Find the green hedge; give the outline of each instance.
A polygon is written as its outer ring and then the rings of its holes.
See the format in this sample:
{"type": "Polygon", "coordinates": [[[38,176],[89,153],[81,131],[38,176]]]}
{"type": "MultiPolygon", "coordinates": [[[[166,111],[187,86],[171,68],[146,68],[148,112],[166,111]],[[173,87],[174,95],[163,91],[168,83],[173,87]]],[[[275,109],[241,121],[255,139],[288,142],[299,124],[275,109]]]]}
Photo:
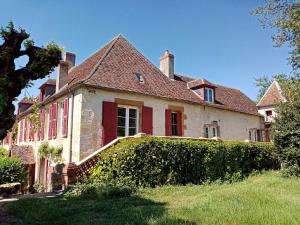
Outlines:
{"type": "Polygon", "coordinates": [[[279,168],[279,163],[272,144],[260,143],[252,143],[225,141],[225,142],[196,140],[159,138],[151,137],[145,137],[145,138],[127,139],[99,154],[100,159],[99,164],[92,173],[91,178],[105,181],[114,180],[129,180],[139,186],[149,186],[154,187],[158,185],[171,184],[184,184],[191,183],[198,184],[209,181],[224,180],[237,176],[244,177],[256,170],[258,171],[279,168]]]}
{"type": "Polygon", "coordinates": [[[0,157],[0,184],[10,183],[14,182],[18,182],[22,183],[24,180],[26,176],[26,173],[23,165],[20,159],[19,158],[11,157],[0,157]]]}

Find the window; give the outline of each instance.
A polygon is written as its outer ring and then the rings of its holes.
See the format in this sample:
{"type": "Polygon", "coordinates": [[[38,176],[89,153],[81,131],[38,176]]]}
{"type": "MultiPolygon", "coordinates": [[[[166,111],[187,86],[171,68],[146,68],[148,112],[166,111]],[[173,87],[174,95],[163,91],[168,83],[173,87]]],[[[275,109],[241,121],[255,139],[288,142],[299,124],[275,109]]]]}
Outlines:
{"type": "Polygon", "coordinates": [[[215,125],[210,124],[206,124],[205,126],[204,124],[204,137],[206,138],[219,137],[220,133],[219,135],[220,130],[219,132],[219,127],[215,125]]]}
{"type": "Polygon", "coordinates": [[[176,112],[172,112],[171,115],[171,122],[172,132],[172,136],[177,136],[178,134],[177,130],[178,128],[177,129],[178,123],[177,118],[177,114],[176,112]]]}
{"type": "Polygon", "coordinates": [[[205,127],[205,138],[209,138],[209,127],[205,127]]]}
{"type": "Polygon", "coordinates": [[[211,103],[215,102],[214,101],[214,90],[210,88],[205,88],[205,101],[211,103]]]}
{"type": "Polygon", "coordinates": [[[267,110],[266,112],[266,116],[272,116],[272,110],[267,110]]]}
{"type": "Polygon", "coordinates": [[[144,81],[143,76],[139,73],[134,74],[136,75],[136,78],[138,82],[143,83],[144,83],[144,81]]]}
{"type": "Polygon", "coordinates": [[[256,141],[254,142],[259,141],[260,137],[259,136],[259,131],[256,129],[250,129],[249,132],[249,140],[252,141],[256,141]]]}
{"type": "Polygon", "coordinates": [[[217,136],[216,133],[216,128],[214,127],[213,126],[212,131],[213,135],[211,136],[216,137],[217,136]]]}
{"type": "Polygon", "coordinates": [[[131,107],[126,107],[120,106],[122,107],[118,107],[118,118],[117,135],[118,137],[131,136],[137,134],[138,130],[138,112],[137,108],[131,107]]]}

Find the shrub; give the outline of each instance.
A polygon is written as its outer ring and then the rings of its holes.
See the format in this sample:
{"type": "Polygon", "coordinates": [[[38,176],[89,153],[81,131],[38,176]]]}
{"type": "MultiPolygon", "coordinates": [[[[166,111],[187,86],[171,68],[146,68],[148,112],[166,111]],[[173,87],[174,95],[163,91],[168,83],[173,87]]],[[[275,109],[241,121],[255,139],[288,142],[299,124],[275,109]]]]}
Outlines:
{"type": "Polygon", "coordinates": [[[198,184],[209,181],[224,180],[236,180],[249,175],[255,170],[274,169],[278,168],[279,164],[272,144],[260,143],[249,143],[228,141],[224,142],[194,140],[147,137],[139,139],[129,139],[123,140],[118,144],[99,154],[99,164],[92,173],[91,177],[105,182],[113,180],[129,180],[139,186],[147,186],[154,187],[158,185],[171,184],[187,184],[189,183],[198,184]]]}
{"type": "Polygon", "coordinates": [[[281,172],[282,176],[287,177],[300,177],[300,167],[297,165],[290,165],[292,166],[288,166],[282,169],[281,172]]]}
{"type": "Polygon", "coordinates": [[[39,150],[39,155],[44,158],[47,158],[52,161],[57,163],[62,161],[62,157],[61,156],[63,149],[63,147],[57,147],[49,146],[48,142],[43,142],[39,147],[38,152],[39,150]]]}
{"type": "Polygon", "coordinates": [[[10,183],[14,182],[18,182],[22,183],[26,176],[25,168],[24,167],[20,159],[19,158],[11,157],[0,157],[0,184],[10,183]]]}
{"type": "Polygon", "coordinates": [[[7,150],[5,148],[1,147],[0,148],[0,157],[4,157],[7,156],[7,150]]]}

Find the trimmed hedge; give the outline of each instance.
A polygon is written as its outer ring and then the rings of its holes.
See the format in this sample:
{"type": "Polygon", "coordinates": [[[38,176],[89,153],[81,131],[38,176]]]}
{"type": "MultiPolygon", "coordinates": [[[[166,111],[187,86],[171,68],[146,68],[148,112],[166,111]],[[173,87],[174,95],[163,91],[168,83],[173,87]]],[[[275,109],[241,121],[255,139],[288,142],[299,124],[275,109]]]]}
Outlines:
{"type": "Polygon", "coordinates": [[[154,187],[158,185],[171,184],[185,184],[189,183],[198,184],[205,182],[220,180],[229,180],[233,177],[242,177],[247,176],[254,171],[258,171],[279,168],[279,164],[273,144],[261,143],[250,143],[230,141],[218,142],[220,141],[209,141],[185,139],[177,139],[150,137],[140,138],[126,139],[99,154],[99,164],[92,172],[91,178],[104,181],[115,180],[129,180],[139,186],[147,186],[154,187]]]}
{"type": "Polygon", "coordinates": [[[22,183],[24,180],[26,176],[26,172],[21,160],[19,158],[11,157],[0,157],[0,184],[18,182],[22,183]]]}

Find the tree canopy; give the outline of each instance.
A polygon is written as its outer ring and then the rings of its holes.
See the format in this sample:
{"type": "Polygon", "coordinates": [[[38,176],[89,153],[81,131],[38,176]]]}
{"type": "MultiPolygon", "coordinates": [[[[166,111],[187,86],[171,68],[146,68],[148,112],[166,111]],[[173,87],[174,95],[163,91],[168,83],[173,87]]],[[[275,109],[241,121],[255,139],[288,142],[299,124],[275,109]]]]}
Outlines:
{"type": "Polygon", "coordinates": [[[275,117],[275,121],[272,127],[272,132],[274,143],[279,151],[279,155],[282,161],[289,164],[296,164],[300,167],[300,80],[299,76],[296,75],[287,77],[281,82],[281,86],[283,90],[285,97],[287,101],[280,103],[276,108],[277,116],[275,117]]]}
{"type": "Polygon", "coordinates": [[[13,125],[15,121],[15,115],[14,113],[15,109],[13,102],[17,96],[19,96],[21,92],[25,87],[29,86],[31,81],[43,78],[54,70],[54,68],[58,65],[61,58],[61,49],[56,44],[52,43],[49,44],[44,47],[35,46],[34,41],[28,38],[31,36],[23,29],[16,29],[11,21],[6,27],[0,29],[0,36],[3,41],[0,47],[0,139],[4,138],[7,132],[13,125]],[[17,69],[15,62],[16,59],[23,56],[28,56],[28,61],[25,66],[17,69]]]}
{"type": "Polygon", "coordinates": [[[271,28],[275,30],[275,34],[273,36],[273,40],[276,47],[280,47],[286,44],[292,49],[289,60],[294,70],[298,70],[300,67],[300,4],[299,0],[268,0],[264,6],[257,8],[253,13],[258,16],[262,26],[271,28]]]}

